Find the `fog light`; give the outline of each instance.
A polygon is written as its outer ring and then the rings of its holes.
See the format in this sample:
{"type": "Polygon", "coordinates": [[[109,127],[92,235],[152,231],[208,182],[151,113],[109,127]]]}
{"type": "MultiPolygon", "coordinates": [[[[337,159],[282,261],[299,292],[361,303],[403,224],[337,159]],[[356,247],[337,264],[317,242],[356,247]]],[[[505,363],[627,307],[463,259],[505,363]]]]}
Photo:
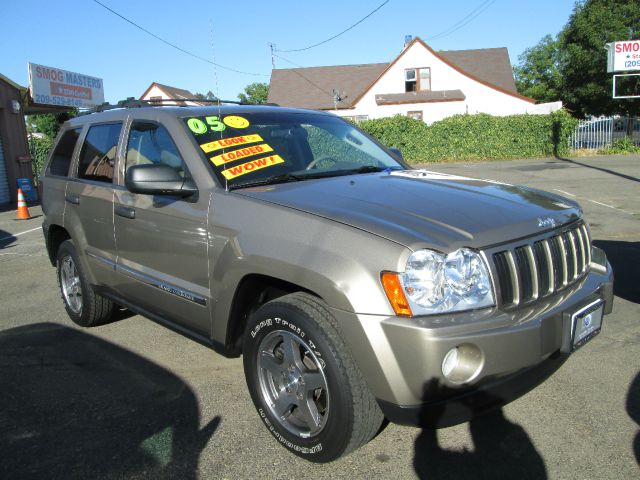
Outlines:
{"type": "Polygon", "coordinates": [[[457,384],[462,384],[472,382],[480,373],[484,364],[484,357],[481,350],[477,346],[470,344],[462,344],[449,350],[445,356],[442,363],[442,372],[445,378],[451,382],[457,384]]]}
{"type": "Polygon", "coordinates": [[[442,371],[444,376],[448,378],[452,373],[458,366],[459,362],[459,356],[457,346],[448,352],[445,357],[442,364],[442,371]]]}

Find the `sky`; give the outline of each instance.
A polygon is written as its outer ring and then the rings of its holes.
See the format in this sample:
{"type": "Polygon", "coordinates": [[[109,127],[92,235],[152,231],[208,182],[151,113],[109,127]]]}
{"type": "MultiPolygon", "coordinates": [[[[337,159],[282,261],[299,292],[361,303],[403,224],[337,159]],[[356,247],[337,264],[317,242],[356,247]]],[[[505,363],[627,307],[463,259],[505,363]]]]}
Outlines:
{"type": "Polygon", "coordinates": [[[305,48],[323,41],[350,27],[381,5],[385,0],[253,1],[184,0],[180,2],[164,0],[99,0],[102,4],[157,36],[190,54],[177,50],[129,23],[92,0],[0,0],[0,73],[21,85],[28,86],[28,62],[71,71],[104,79],[105,101],[113,103],[128,97],[140,97],[153,81],[199,93],[211,91],[221,99],[234,100],[247,84],[269,81],[273,63],[269,43],[275,44],[275,66],[281,68],[390,62],[401,52],[406,35],[418,36],[436,50],[454,50],[507,47],[513,66],[525,49],[534,46],[545,34],[557,34],[567,22],[574,6],[574,0],[466,0],[448,1],[390,0],[369,17],[339,37],[316,47],[297,52],[287,51],[305,48]]]}

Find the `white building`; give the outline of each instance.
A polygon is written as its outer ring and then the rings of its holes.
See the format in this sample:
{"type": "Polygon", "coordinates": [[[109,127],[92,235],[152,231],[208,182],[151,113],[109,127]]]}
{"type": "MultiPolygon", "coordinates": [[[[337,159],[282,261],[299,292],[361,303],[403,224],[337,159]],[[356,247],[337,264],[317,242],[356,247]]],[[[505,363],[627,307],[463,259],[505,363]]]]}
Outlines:
{"type": "Polygon", "coordinates": [[[153,82],[141,96],[140,100],[154,101],[161,102],[165,105],[202,105],[205,103],[201,103],[192,101],[185,101],[185,99],[194,99],[195,95],[190,91],[153,82]]]}
{"type": "Polygon", "coordinates": [[[436,52],[417,37],[406,45],[402,52],[391,63],[287,69],[276,69],[272,71],[268,101],[284,106],[329,110],[343,117],[359,120],[405,115],[430,123],[457,114],[487,113],[498,116],[529,113],[547,113],[561,108],[561,102],[539,105],[535,105],[535,100],[518,94],[516,88],[507,49],[500,48],[436,52]]]}

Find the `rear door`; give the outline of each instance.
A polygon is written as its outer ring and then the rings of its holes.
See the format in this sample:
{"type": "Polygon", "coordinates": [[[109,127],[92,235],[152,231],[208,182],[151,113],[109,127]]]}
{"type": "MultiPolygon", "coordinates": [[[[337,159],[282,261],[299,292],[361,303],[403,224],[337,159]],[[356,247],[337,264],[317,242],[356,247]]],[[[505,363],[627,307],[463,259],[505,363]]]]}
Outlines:
{"type": "MultiPolygon", "coordinates": [[[[173,196],[134,194],[122,186],[115,191],[115,230],[118,252],[118,268],[119,278],[117,288],[119,295],[150,312],[196,333],[210,337],[209,305],[210,297],[207,254],[208,244],[207,226],[208,194],[186,199],[173,196]]],[[[125,172],[131,165],[158,163],[169,165],[184,177],[191,176],[183,157],[166,127],[159,122],[148,120],[133,120],[130,125],[125,145],[126,151],[125,172]]]]}
{"type": "Polygon", "coordinates": [[[68,178],[71,164],[80,134],[82,128],[78,127],[61,132],[60,137],[52,153],[46,169],[40,181],[42,185],[42,208],[47,217],[47,222],[50,224],[63,225],[63,217],[66,204],[65,199],[68,178]]]}
{"type": "Polygon", "coordinates": [[[84,264],[88,266],[91,284],[109,286],[115,278],[116,250],[113,219],[114,175],[116,168],[118,142],[122,128],[122,121],[90,125],[85,131],[81,149],[79,153],[75,175],[69,178],[65,196],[66,203],[64,221],[65,227],[71,234],[79,254],[83,257],[84,264]]]}

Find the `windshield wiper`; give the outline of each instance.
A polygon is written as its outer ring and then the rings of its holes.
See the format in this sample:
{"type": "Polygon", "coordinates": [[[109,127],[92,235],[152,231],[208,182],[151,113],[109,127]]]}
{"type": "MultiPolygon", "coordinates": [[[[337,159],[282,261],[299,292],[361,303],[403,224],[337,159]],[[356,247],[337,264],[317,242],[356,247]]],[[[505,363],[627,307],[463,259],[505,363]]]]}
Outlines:
{"type": "Polygon", "coordinates": [[[399,170],[402,168],[394,167],[385,167],[370,165],[365,165],[355,169],[345,171],[345,174],[350,175],[355,174],[370,173],[387,171],[388,172],[395,170],[399,170]]]}
{"type": "Polygon", "coordinates": [[[284,183],[295,181],[299,181],[304,179],[304,177],[290,173],[283,173],[259,180],[232,185],[228,186],[228,190],[231,190],[256,186],[267,185],[271,184],[284,183]]]}
{"type": "Polygon", "coordinates": [[[378,166],[370,165],[366,165],[353,170],[352,171],[352,172],[357,174],[362,173],[367,173],[380,172],[386,170],[386,169],[387,168],[378,166]]]}

